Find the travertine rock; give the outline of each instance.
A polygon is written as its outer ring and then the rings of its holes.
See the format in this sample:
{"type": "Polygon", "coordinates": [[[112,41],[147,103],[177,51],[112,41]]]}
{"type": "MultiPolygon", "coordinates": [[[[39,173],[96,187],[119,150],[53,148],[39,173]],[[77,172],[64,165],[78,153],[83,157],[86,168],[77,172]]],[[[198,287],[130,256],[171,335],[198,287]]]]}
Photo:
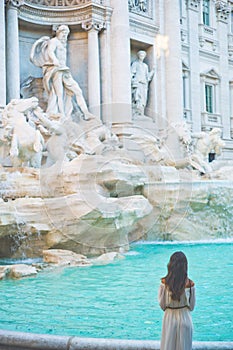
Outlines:
{"type": "Polygon", "coordinates": [[[12,265],[12,267],[10,269],[9,276],[12,278],[19,278],[26,277],[34,275],[38,274],[37,273],[36,267],[24,264],[15,264],[17,265],[12,265]]]}
{"type": "Polygon", "coordinates": [[[115,260],[119,259],[123,259],[124,257],[123,255],[117,252],[111,252],[103,254],[98,257],[91,260],[94,265],[103,265],[108,264],[114,261],[115,260]]]}
{"type": "Polygon", "coordinates": [[[18,168],[16,172],[5,169],[1,174],[4,185],[1,189],[0,212],[1,216],[0,225],[0,257],[20,257],[23,253],[27,256],[42,256],[42,250],[51,248],[72,250],[77,253],[96,255],[114,250],[127,250],[129,244],[128,235],[134,223],[150,213],[152,208],[148,200],[141,194],[143,185],[147,178],[141,169],[136,166],[123,163],[118,159],[116,161],[107,159],[102,156],[82,156],[72,161],[54,165],[47,169],[24,169],[18,168]]]}
{"type": "Polygon", "coordinates": [[[43,253],[43,261],[50,264],[55,264],[61,266],[67,265],[72,266],[88,266],[92,265],[90,261],[88,261],[86,256],[79,254],[77,254],[71,251],[59,249],[53,249],[49,250],[44,250],[43,253]]]}

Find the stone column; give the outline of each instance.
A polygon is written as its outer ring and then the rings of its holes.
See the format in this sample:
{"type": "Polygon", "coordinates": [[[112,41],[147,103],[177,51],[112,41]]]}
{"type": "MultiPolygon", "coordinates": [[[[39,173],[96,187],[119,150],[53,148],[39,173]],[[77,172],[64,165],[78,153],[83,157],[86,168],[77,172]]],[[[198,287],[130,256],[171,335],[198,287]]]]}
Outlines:
{"type": "Polygon", "coordinates": [[[168,51],[165,58],[166,80],[166,107],[168,127],[169,132],[167,142],[171,156],[173,156],[177,159],[183,156],[180,149],[179,138],[172,126],[183,121],[183,98],[182,75],[181,43],[180,26],[180,15],[179,0],[164,0],[164,11],[165,17],[164,30],[164,34],[168,41],[168,51]]]}
{"type": "Polygon", "coordinates": [[[82,24],[82,28],[88,31],[88,103],[90,112],[99,117],[100,117],[100,68],[99,45],[99,40],[98,35],[99,31],[103,29],[103,24],[91,22],[82,24]]]}
{"type": "Polygon", "coordinates": [[[7,10],[6,15],[6,20],[7,24],[6,29],[6,36],[7,40],[6,45],[6,63],[7,93],[7,103],[12,99],[16,99],[20,97],[20,74],[19,51],[19,42],[18,19],[18,11],[19,7],[23,5],[24,0],[7,0],[6,3],[7,10]]]}
{"type": "Polygon", "coordinates": [[[219,63],[219,71],[221,76],[221,80],[220,82],[221,86],[220,91],[220,111],[222,119],[223,133],[223,139],[230,139],[230,106],[229,102],[230,98],[229,85],[229,80],[228,57],[228,21],[230,9],[226,2],[222,1],[216,1],[215,5],[217,14],[217,21],[219,37],[219,50],[220,54],[219,63]]]}
{"type": "Polygon", "coordinates": [[[100,37],[100,57],[101,63],[100,61],[101,69],[101,99],[102,115],[102,119],[105,124],[110,124],[111,127],[112,118],[111,113],[112,92],[111,69],[111,53],[109,49],[111,44],[110,31],[110,23],[107,22],[106,25],[105,30],[101,32],[100,37]]]}
{"type": "Polygon", "coordinates": [[[129,20],[128,1],[124,0],[111,0],[111,4],[113,11],[111,25],[111,57],[112,79],[112,123],[123,123],[131,121],[131,92],[130,51],[130,33],[129,20]]]}
{"type": "Polygon", "coordinates": [[[4,1],[1,1],[0,4],[0,75],[1,79],[0,90],[0,109],[4,107],[6,104],[6,75],[5,56],[5,5],[4,1]]]}
{"type": "Polygon", "coordinates": [[[189,61],[190,75],[191,97],[191,101],[190,105],[191,111],[192,126],[193,132],[201,132],[201,108],[200,103],[201,99],[200,92],[201,94],[200,87],[200,74],[199,51],[199,31],[198,33],[200,0],[187,0],[187,12],[188,22],[189,44],[189,61]]]}

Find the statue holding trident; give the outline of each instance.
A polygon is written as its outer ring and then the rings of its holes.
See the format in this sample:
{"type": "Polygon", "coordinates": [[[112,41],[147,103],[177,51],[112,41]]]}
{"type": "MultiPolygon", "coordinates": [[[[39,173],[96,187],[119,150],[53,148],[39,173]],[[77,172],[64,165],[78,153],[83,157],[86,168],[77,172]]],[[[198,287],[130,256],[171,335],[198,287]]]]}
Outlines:
{"type": "Polygon", "coordinates": [[[44,36],[39,39],[33,44],[30,56],[31,62],[43,69],[43,84],[48,96],[48,103],[46,113],[50,114],[54,114],[58,113],[61,114],[63,120],[71,116],[73,108],[72,97],[75,96],[79,107],[85,120],[87,120],[94,117],[88,110],[86,103],[83,96],[82,91],[77,82],[73,78],[69,69],[66,64],[67,48],[67,38],[70,31],[68,25],[60,25],[56,31],[56,36],[52,38],[44,36]]]}

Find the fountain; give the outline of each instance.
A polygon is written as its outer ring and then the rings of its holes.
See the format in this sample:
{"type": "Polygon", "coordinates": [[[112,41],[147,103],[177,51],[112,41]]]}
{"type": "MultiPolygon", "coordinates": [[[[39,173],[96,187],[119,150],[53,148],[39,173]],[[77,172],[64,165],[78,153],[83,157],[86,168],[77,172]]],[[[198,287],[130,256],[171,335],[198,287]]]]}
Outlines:
{"type": "MultiPolygon", "coordinates": [[[[0,279],[8,283],[8,278],[17,279],[36,275],[41,272],[40,279],[53,268],[60,274],[60,268],[69,267],[69,273],[74,273],[73,267],[104,266],[114,261],[117,265],[126,256],[132,243],[140,240],[161,242],[213,240],[232,237],[231,225],[233,188],[231,179],[232,165],[230,161],[215,160],[209,164],[208,157],[211,152],[218,157],[225,145],[221,137],[221,131],[214,127],[210,132],[192,133],[185,122],[170,124],[167,129],[154,134],[154,122],[144,115],[146,100],[138,100],[139,93],[135,82],[136,72],[134,71],[133,113],[138,123],[110,126],[88,110],[82,91],[66,65],[66,44],[69,28],[65,25],[60,25],[54,38],[44,37],[37,40],[32,47],[31,61],[43,69],[43,79],[39,81],[31,77],[27,82],[23,98],[11,100],[2,112],[0,134],[1,187],[0,214],[0,257],[2,261],[0,268],[0,279]],[[41,99],[41,95],[31,95],[34,86],[43,83],[47,99],[41,99]],[[175,156],[171,147],[171,139],[179,150],[179,155],[175,156]],[[54,56],[54,46],[59,48],[59,57],[54,56]]],[[[158,342],[132,344],[129,340],[129,346],[159,347],[158,342]]],[[[61,344],[72,341],[65,334],[63,338],[50,340],[61,344]]],[[[100,344],[92,339],[90,346],[96,347],[100,344]]],[[[2,339],[7,342],[11,335],[10,331],[2,339]]],[[[106,346],[120,346],[120,342],[116,341],[106,346]]],[[[27,330],[38,332],[38,325],[27,330]]],[[[148,83],[154,77],[152,69],[148,83]]],[[[82,279],[81,268],[77,280],[82,279]]],[[[30,334],[26,336],[27,341],[31,342],[30,334]]],[[[40,336],[33,335],[40,343],[40,336]]],[[[73,341],[80,345],[80,338],[73,341]]],[[[66,284],[65,271],[62,278],[66,284]]],[[[141,305],[142,311],[147,305],[141,305]]],[[[224,340],[230,340],[228,334],[224,340]]],[[[47,328],[41,331],[48,333],[47,328]]],[[[144,336],[150,339],[149,333],[144,336]]],[[[30,290],[28,285],[25,290],[30,290]]]]}
{"type": "MultiPolygon", "coordinates": [[[[135,32],[131,41],[131,68],[126,43],[129,18],[123,17],[126,1],[90,1],[8,0],[6,9],[7,19],[13,26],[7,26],[7,66],[8,104],[0,95],[0,104],[5,107],[0,110],[0,277],[2,289],[2,309],[0,347],[50,349],[87,348],[129,348],[159,349],[160,325],[161,317],[155,305],[155,297],[161,271],[171,250],[179,248],[188,252],[192,275],[201,290],[208,289],[212,297],[198,296],[199,309],[194,318],[197,332],[195,338],[208,343],[194,342],[194,349],[232,349],[230,319],[232,311],[221,306],[216,314],[217,291],[222,287],[222,272],[228,262],[221,258],[230,256],[232,249],[233,188],[232,183],[233,161],[225,160],[227,133],[220,123],[198,125],[182,118],[179,56],[172,44],[180,35],[180,29],[171,21],[169,36],[157,33],[158,27],[152,24],[153,1],[127,1],[131,18],[146,17],[149,36],[145,41],[135,32]],[[17,33],[18,23],[15,16],[19,8],[21,37],[21,68],[17,64],[17,40],[11,40],[12,32],[17,33]],[[209,288],[209,272],[214,265],[217,288],[209,288]],[[20,98],[14,89],[21,73],[20,98]],[[124,338],[128,340],[77,338],[84,337],[124,338]],[[63,23],[55,22],[56,15],[61,14],[62,5],[63,23]],[[216,253],[219,262],[218,271],[214,264],[216,253]],[[100,331],[98,322],[102,317],[104,325],[100,331]],[[207,321],[202,318],[208,311],[211,317],[207,321]],[[48,34],[52,23],[53,38],[48,34]],[[67,42],[71,27],[71,39],[68,47],[67,42]],[[131,319],[124,319],[126,309],[131,319]],[[161,82],[162,91],[155,91],[161,82]],[[199,258],[205,255],[205,265],[199,258]],[[66,63],[67,49],[70,66],[66,63]],[[140,332],[143,319],[144,333],[140,332]],[[119,35],[121,26],[125,34],[119,35]],[[210,311],[206,307],[206,300],[210,306],[210,311]],[[173,95],[174,87],[179,93],[173,95]],[[202,239],[212,243],[204,244],[202,239]]],[[[166,8],[166,21],[177,17],[175,6],[166,8]]],[[[206,74],[212,83],[220,78],[213,68],[206,74]]],[[[230,306],[229,291],[226,287],[222,293],[230,306]]],[[[138,30],[142,24],[133,20],[130,25],[138,30]]]]}
{"type": "MultiPolygon", "coordinates": [[[[12,100],[2,112],[1,137],[1,149],[0,258],[11,258],[42,257],[44,251],[51,249],[61,249],[89,256],[94,256],[110,252],[126,252],[131,242],[141,239],[158,240],[194,240],[232,237],[232,199],[233,191],[231,179],[232,163],[218,161],[208,162],[208,154],[220,155],[225,144],[222,140],[220,130],[215,128],[209,132],[191,133],[186,122],[171,123],[166,130],[158,131],[156,135],[149,130],[154,126],[154,122],[143,114],[146,102],[140,100],[141,93],[136,89],[137,71],[142,63],[133,65],[133,95],[137,102],[132,106],[138,123],[118,125],[111,128],[88,110],[82,91],[66,65],[66,43],[69,32],[68,26],[60,25],[54,38],[42,37],[33,44],[30,56],[32,63],[43,68],[43,85],[48,98],[42,100],[40,95],[32,96],[34,79],[30,78],[24,91],[24,98],[12,100]],[[179,150],[176,157],[170,146],[171,138],[179,150]],[[55,56],[56,48],[60,48],[59,55],[55,56]],[[139,127],[142,120],[145,127],[139,127]]],[[[147,64],[143,63],[148,75],[147,64]]],[[[151,71],[149,81],[155,72],[151,71]]]]}

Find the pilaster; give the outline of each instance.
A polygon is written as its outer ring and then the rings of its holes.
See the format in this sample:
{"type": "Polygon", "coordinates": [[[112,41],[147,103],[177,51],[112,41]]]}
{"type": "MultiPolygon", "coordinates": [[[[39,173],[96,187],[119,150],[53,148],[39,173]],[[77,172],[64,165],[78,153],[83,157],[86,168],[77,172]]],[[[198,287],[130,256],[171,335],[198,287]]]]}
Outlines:
{"type": "MultiPolygon", "coordinates": [[[[174,124],[181,122],[183,118],[183,97],[182,74],[181,44],[180,29],[180,24],[179,20],[180,16],[179,0],[173,0],[172,7],[170,0],[164,0],[165,14],[165,35],[169,38],[168,45],[169,51],[166,57],[165,66],[166,64],[166,86],[167,119],[169,127],[174,124]]],[[[177,134],[168,138],[168,143],[170,146],[170,150],[171,154],[178,158],[182,156],[180,152],[177,134]]]]}
{"type": "Polygon", "coordinates": [[[18,20],[18,9],[24,4],[24,0],[6,0],[6,39],[7,37],[6,46],[6,64],[7,94],[7,103],[12,99],[16,99],[20,97],[20,73],[19,50],[19,43],[18,20]]]}
{"type": "Polygon", "coordinates": [[[112,122],[115,123],[131,122],[131,84],[130,61],[130,32],[129,21],[128,2],[125,0],[112,0],[111,5],[114,10],[113,11],[111,25],[111,56],[112,78],[112,122]]]}
{"type": "Polygon", "coordinates": [[[186,0],[187,6],[188,24],[189,42],[189,61],[190,75],[191,97],[191,110],[192,128],[194,132],[201,132],[201,107],[199,101],[201,101],[200,94],[200,70],[199,47],[199,32],[198,32],[200,0],[186,0]]]}
{"type": "Polygon", "coordinates": [[[222,118],[223,134],[223,138],[228,139],[230,138],[231,128],[230,109],[229,102],[230,98],[229,83],[228,55],[228,21],[230,9],[226,1],[218,0],[215,4],[216,9],[217,19],[219,38],[219,50],[221,53],[219,61],[219,70],[221,77],[220,102],[220,111],[222,118]]]}

